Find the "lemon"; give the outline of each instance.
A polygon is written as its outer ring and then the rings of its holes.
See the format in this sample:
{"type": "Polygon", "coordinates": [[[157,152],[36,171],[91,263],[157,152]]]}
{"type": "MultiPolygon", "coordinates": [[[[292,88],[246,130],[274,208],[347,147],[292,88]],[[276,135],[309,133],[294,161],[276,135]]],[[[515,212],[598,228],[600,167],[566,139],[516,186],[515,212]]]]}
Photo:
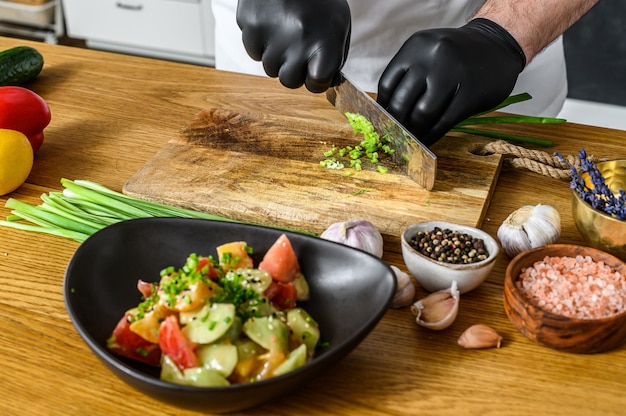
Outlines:
{"type": "Polygon", "coordinates": [[[14,130],[6,129],[0,129],[0,195],[5,195],[15,190],[25,182],[32,169],[34,160],[34,156],[32,147],[27,137],[22,133],[14,130]]]}

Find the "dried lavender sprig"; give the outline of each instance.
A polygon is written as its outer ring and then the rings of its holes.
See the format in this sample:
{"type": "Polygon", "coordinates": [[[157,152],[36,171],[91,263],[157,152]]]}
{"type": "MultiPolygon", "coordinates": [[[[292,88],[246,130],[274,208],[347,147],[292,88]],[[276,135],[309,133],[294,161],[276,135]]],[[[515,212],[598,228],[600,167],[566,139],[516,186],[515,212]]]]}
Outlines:
{"type": "Polygon", "coordinates": [[[586,182],[581,176],[578,168],[568,163],[560,153],[555,152],[555,155],[571,169],[571,175],[570,188],[576,191],[581,198],[595,209],[599,210],[620,220],[626,220],[626,191],[620,189],[616,194],[608,187],[602,174],[599,170],[594,162],[590,160],[584,148],[578,152],[578,158],[580,161],[580,171],[588,174],[591,183],[594,187],[589,187],[586,182]]]}

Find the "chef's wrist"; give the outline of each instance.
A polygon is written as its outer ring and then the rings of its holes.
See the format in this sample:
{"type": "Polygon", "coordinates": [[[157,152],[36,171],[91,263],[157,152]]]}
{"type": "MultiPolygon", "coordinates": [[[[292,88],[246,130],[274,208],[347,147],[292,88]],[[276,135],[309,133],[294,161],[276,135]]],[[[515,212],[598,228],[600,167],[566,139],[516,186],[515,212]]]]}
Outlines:
{"type": "Polygon", "coordinates": [[[507,30],[497,23],[487,18],[478,17],[469,21],[464,27],[473,30],[483,33],[508,50],[514,55],[521,65],[520,72],[526,66],[527,58],[523,49],[517,41],[507,30]]]}

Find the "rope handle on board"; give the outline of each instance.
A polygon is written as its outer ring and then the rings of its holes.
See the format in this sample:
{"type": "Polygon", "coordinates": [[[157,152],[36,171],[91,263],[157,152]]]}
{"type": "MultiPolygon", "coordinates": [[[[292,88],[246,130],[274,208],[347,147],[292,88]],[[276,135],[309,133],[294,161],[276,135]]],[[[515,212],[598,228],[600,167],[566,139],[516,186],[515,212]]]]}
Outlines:
{"type": "MultiPolygon", "coordinates": [[[[579,158],[571,155],[565,157],[565,162],[556,156],[543,151],[535,150],[530,150],[510,143],[503,140],[486,143],[482,148],[477,149],[477,154],[483,155],[498,154],[509,156],[503,160],[513,167],[519,169],[525,169],[546,176],[557,179],[568,180],[571,178],[571,172],[570,165],[580,170],[581,162],[579,158]]],[[[587,159],[594,161],[593,155],[587,159]]]]}

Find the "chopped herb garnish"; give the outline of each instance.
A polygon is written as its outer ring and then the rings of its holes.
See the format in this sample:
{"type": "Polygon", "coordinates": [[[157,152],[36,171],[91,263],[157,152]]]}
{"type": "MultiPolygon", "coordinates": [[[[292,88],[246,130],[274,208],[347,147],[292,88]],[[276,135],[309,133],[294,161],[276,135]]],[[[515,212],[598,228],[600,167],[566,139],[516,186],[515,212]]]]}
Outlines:
{"type": "Polygon", "coordinates": [[[244,310],[241,306],[248,303],[253,304],[261,303],[262,297],[251,287],[243,276],[239,273],[235,271],[230,271],[224,277],[217,279],[218,286],[216,290],[215,295],[211,300],[214,303],[230,303],[234,304],[237,310],[237,314],[245,321],[249,318],[252,311],[248,310],[244,310]]]}
{"type": "Polygon", "coordinates": [[[367,192],[373,192],[372,190],[368,189],[359,189],[352,194],[355,196],[357,196],[367,192]]]}
{"type": "Polygon", "coordinates": [[[210,314],[208,312],[207,314],[200,318],[200,321],[204,323],[208,320],[210,314]]]}
{"type": "MultiPolygon", "coordinates": [[[[223,264],[227,265],[231,268],[233,268],[241,261],[241,257],[239,256],[235,256],[230,252],[223,252],[220,258],[220,263],[223,264]]],[[[245,246],[244,249],[245,251],[245,246]]]]}
{"type": "Polygon", "coordinates": [[[379,172],[386,173],[388,169],[386,168],[381,169],[379,164],[381,152],[385,155],[392,155],[395,151],[389,146],[390,140],[387,135],[380,136],[375,130],[371,122],[362,115],[353,113],[346,112],[345,115],[356,134],[362,134],[363,138],[359,145],[353,147],[349,146],[339,149],[334,146],[329,150],[324,153],[325,160],[320,161],[320,165],[329,169],[344,169],[347,162],[349,167],[360,172],[363,168],[363,160],[369,161],[372,165],[376,165],[379,172]],[[347,159],[344,161],[338,160],[337,157],[347,159]]]}

